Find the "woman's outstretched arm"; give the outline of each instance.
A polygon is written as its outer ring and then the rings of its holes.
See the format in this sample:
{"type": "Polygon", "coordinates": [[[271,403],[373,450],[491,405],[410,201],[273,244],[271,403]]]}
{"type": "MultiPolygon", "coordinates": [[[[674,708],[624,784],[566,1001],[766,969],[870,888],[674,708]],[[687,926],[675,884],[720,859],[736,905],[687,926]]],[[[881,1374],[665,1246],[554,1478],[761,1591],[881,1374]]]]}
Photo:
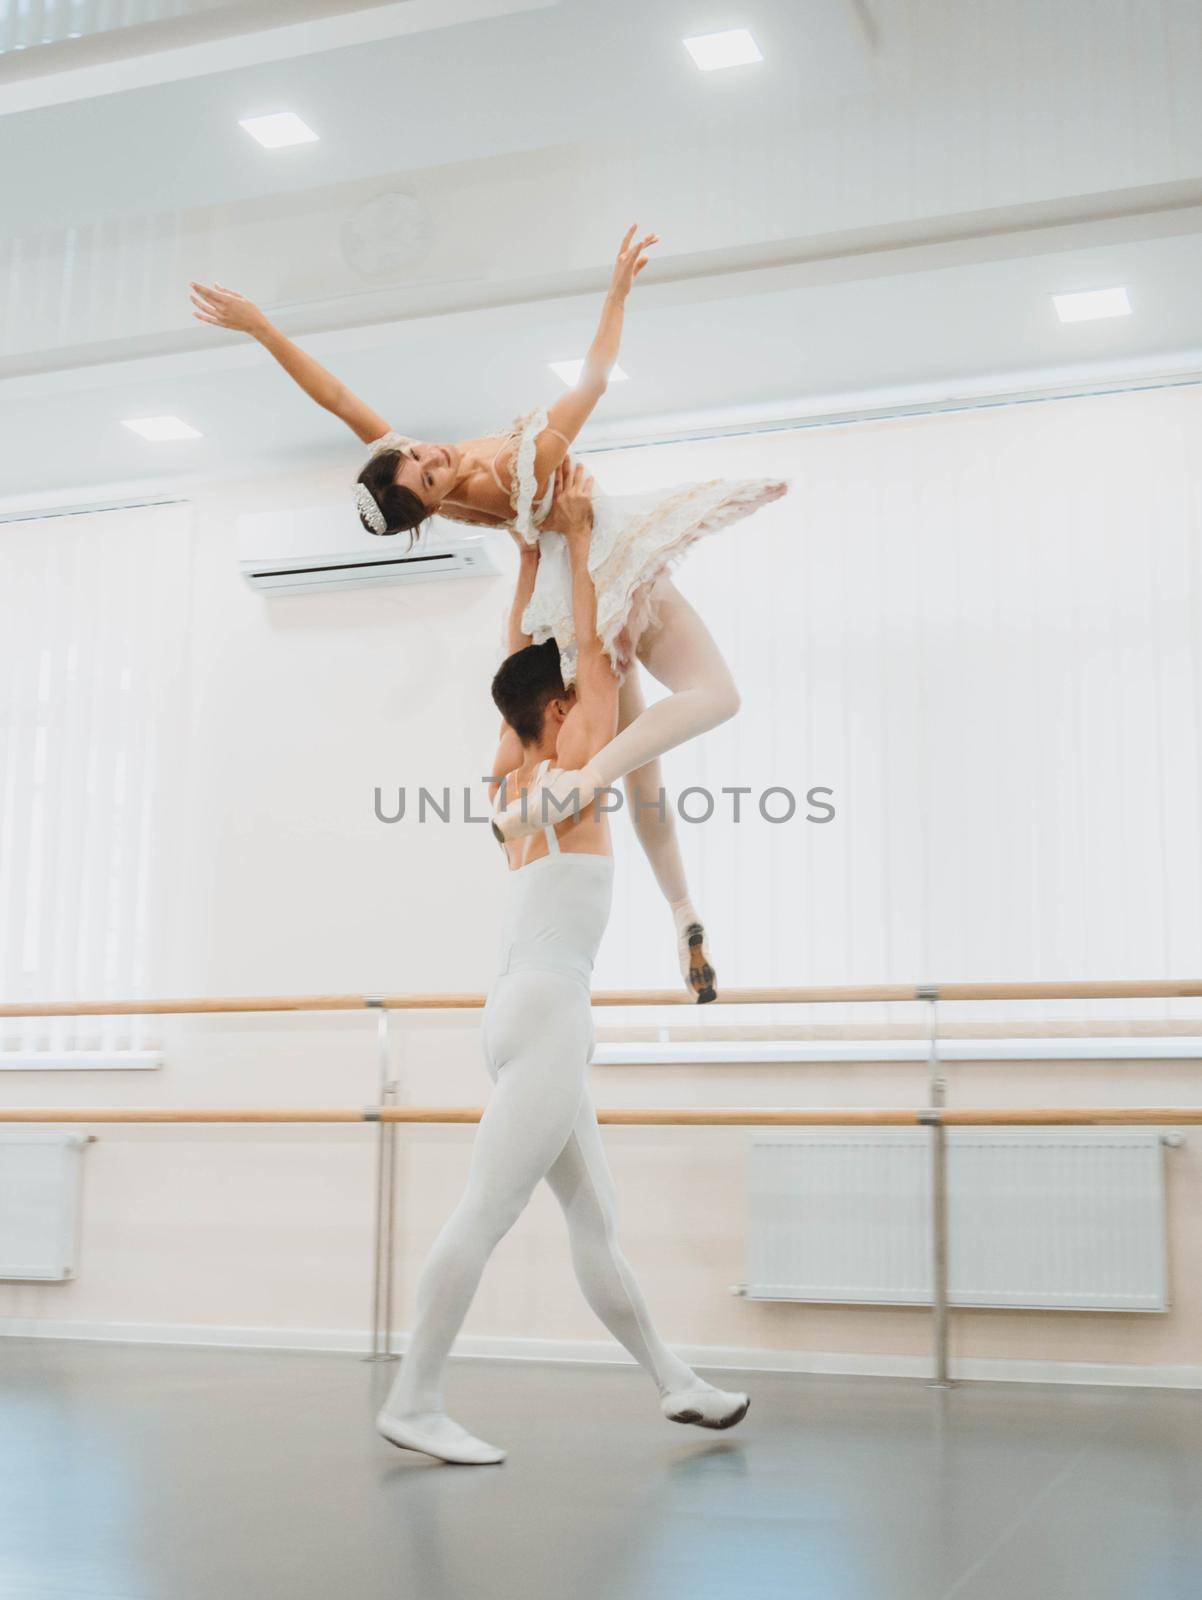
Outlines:
{"type": "Polygon", "coordinates": [[[240,294],[216,284],[210,287],[193,281],[191,297],[197,319],[215,326],[247,333],[261,344],[315,403],[341,419],[362,442],[371,443],[390,431],[390,424],[356,396],[339,380],[274,326],[258,306],[240,294]]]}
{"type": "Polygon", "coordinates": [[[607,388],[612,370],[617,361],[623,331],[625,303],[635,280],[647,265],[649,248],[658,242],[658,235],[650,234],[637,241],[633,225],[622,242],[596,334],[587,355],[577,384],[557,400],[548,413],[548,429],[554,429],[564,437],[558,438],[549,431],[540,438],[535,461],[535,477],[541,482],[562,463],[569,449],[607,388]]]}

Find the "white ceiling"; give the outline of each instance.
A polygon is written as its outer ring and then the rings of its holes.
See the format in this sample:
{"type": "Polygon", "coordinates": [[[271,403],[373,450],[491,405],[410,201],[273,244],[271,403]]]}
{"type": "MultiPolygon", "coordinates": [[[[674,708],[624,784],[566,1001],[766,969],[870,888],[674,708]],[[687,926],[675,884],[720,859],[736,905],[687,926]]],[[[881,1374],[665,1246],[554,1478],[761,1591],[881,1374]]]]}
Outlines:
{"type": "Polygon", "coordinates": [[[1202,21],[1192,0],[1149,0],[1151,38],[1133,42],[1119,14],[1082,0],[1000,9],[981,0],[948,8],[922,0],[620,0],[524,5],[497,0],[328,7],[320,22],[185,43],[131,29],[128,58],[50,61],[0,80],[0,440],[0,497],[149,476],[236,474],[355,456],[333,421],[306,404],[255,348],[192,323],[182,289],[188,275],[216,275],[255,296],[404,430],[440,438],[494,426],[557,390],[544,362],[584,351],[611,249],[627,220],[659,227],[666,243],[632,303],[623,362],[633,380],[610,390],[592,438],[706,421],[871,403],[885,391],[938,394],[1193,371],[1202,358],[1202,116],[1202,21]],[[418,224],[412,251],[366,266],[345,241],[379,194],[409,195],[418,224]],[[702,76],[679,44],[686,33],[750,25],[766,54],[762,66],[702,76]],[[1053,291],[1129,283],[1135,314],[1119,321],[1061,327],[1050,308],[1053,291]],[[295,109],[322,135],[319,145],[263,152],[236,127],[239,116],[295,109]],[[190,444],[147,446],[119,426],[122,416],[178,412],[205,434],[190,444]]]}
{"type": "MultiPolygon", "coordinates": [[[[373,8],[365,14],[375,24],[384,14],[417,12],[440,24],[367,43],[259,63],[10,115],[4,142],[22,150],[5,175],[4,230],[59,224],[126,210],[174,209],[297,191],[387,173],[407,173],[530,149],[605,140],[635,133],[646,142],[683,137],[717,110],[757,118],[801,94],[825,100],[864,84],[867,60],[845,0],[756,0],[756,30],[769,57],[748,81],[746,68],[727,76],[698,74],[681,43],[699,9],[691,0],[444,0],[422,11],[424,0],[373,8]],[[320,145],[271,153],[256,148],[238,126],[239,118],[293,109],[321,135],[320,145]],[[504,13],[452,27],[457,10],[472,16],[485,10],[504,13]]],[[[239,35],[228,42],[235,64],[246,47],[239,35]]],[[[157,75],[160,56],[143,60],[157,75]]],[[[121,82],[124,64],[108,80],[121,82]]]]}

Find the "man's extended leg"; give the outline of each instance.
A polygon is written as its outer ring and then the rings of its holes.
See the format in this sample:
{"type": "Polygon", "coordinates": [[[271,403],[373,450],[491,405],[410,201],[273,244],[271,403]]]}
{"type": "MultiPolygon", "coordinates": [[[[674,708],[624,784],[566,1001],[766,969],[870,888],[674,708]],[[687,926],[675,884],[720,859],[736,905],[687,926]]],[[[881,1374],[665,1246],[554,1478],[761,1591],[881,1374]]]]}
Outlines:
{"type": "Polygon", "coordinates": [[[574,1269],[587,1302],[606,1327],[651,1376],[660,1392],[662,1410],[671,1420],[695,1422],[710,1428],[726,1428],[739,1421],[748,1409],[747,1395],[715,1389],[669,1349],[657,1331],[636,1278],[617,1241],[614,1185],[604,1150],[591,1097],[586,1090],[571,1135],[546,1177],[565,1214],[574,1269]]]}

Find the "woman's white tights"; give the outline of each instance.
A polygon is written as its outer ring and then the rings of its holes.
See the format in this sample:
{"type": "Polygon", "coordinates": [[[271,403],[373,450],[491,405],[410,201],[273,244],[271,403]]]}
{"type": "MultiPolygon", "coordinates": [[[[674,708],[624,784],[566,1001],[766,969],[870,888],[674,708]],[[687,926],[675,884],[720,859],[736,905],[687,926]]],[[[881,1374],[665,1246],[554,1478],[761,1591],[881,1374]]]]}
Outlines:
{"type": "Polygon", "coordinates": [[[484,1013],[486,1061],[495,1087],[478,1128],[465,1194],[437,1237],[418,1281],[413,1335],[384,1411],[395,1417],[443,1412],[443,1368],[492,1251],[519,1217],[541,1179],[546,1178],[566,1216],[573,1267],[587,1302],[612,1334],[650,1374],[661,1392],[709,1387],[663,1343],[616,1237],[614,1189],[585,1076],[594,1041],[588,993],[577,978],[546,970],[519,970],[499,978],[484,1013]]]}
{"type": "Polygon", "coordinates": [[[667,799],[659,756],[730,718],[739,708],[739,694],[723,657],[701,618],[670,581],[662,578],[654,589],[659,621],[644,633],[637,647],[638,660],[672,694],[649,708],[645,704],[635,666],[627,673],[619,695],[619,733],[589,764],[589,775],[600,786],[611,786],[623,776],[627,807],[637,836],[661,890],[679,922],[694,919],[672,808],[667,799]]]}
{"type": "Polygon", "coordinates": [[[656,680],[672,691],[666,698],[640,710],[588,764],[588,773],[598,786],[610,786],[626,775],[638,773],[664,754],[736,715],[741,700],[729,669],[705,623],[671,581],[662,577],[653,589],[658,620],[644,632],[637,646],[637,658],[656,680]]]}

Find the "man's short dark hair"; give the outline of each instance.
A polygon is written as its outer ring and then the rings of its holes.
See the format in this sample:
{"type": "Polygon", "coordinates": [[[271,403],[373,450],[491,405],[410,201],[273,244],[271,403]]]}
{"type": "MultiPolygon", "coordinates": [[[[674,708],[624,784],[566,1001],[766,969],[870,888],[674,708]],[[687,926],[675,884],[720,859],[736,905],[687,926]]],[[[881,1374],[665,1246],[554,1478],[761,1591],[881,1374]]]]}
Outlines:
{"type": "Polygon", "coordinates": [[[541,644],[528,646],[512,654],[504,661],[494,677],[491,688],[493,702],[524,745],[536,744],[542,734],[546,707],[552,699],[567,697],[568,691],[563,682],[558,645],[553,639],[541,644]]]}

